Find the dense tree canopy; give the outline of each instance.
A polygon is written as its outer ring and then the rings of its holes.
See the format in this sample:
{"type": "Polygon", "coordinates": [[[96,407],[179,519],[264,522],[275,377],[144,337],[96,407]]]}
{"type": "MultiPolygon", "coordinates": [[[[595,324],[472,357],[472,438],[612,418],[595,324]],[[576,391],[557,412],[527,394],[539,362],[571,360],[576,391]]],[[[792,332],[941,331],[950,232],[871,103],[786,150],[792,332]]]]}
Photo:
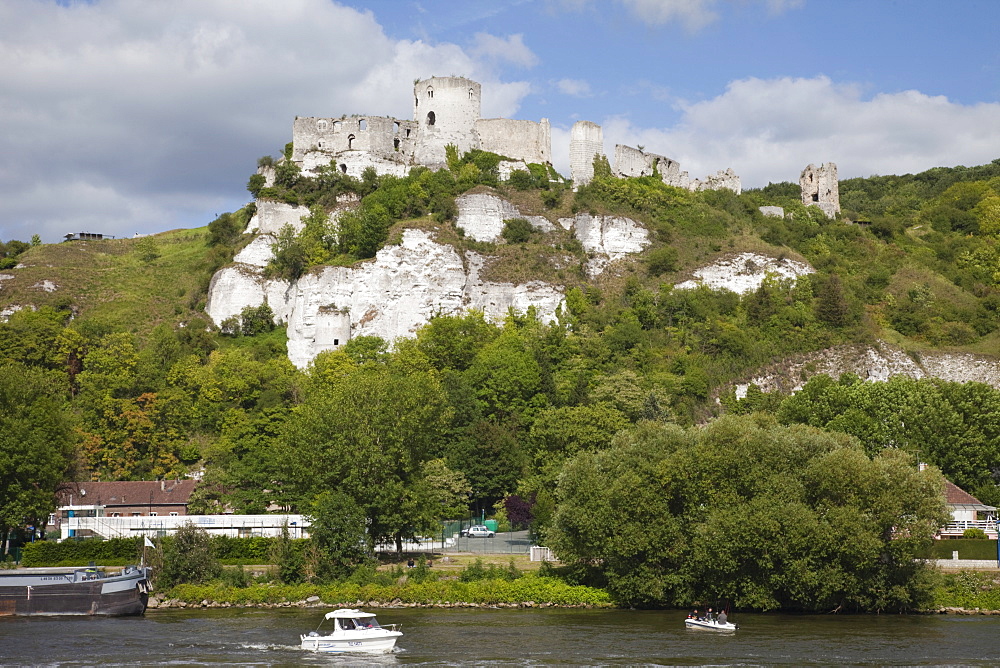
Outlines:
{"type": "Polygon", "coordinates": [[[563,561],[601,569],[610,590],[622,604],[642,606],[710,604],[725,600],[740,608],[824,610],[906,610],[926,604],[925,566],[914,558],[946,519],[939,472],[929,469],[919,473],[911,458],[899,450],[886,450],[870,459],[855,439],[802,426],[783,427],[771,418],[728,416],[701,428],[647,425],[622,434],[608,450],[581,453],[568,463],[560,475],[551,544],[563,561]]]}

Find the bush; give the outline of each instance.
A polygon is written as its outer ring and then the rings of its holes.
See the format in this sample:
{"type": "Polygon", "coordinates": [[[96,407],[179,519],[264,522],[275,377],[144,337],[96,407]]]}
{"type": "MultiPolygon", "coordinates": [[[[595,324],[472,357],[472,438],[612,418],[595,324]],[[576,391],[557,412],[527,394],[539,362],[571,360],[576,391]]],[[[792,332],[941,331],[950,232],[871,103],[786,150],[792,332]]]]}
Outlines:
{"type": "Polygon", "coordinates": [[[220,576],[222,566],[212,553],[210,537],[207,532],[191,524],[187,524],[179,529],[170,539],[164,541],[163,554],[163,568],[159,575],[158,582],[167,587],[178,584],[187,583],[199,584],[220,576]]]}
{"type": "Polygon", "coordinates": [[[988,537],[982,529],[974,527],[971,527],[964,530],[963,534],[963,538],[969,539],[984,540],[988,537]]]}
{"type": "Polygon", "coordinates": [[[651,276],[659,276],[665,273],[676,271],[678,256],[677,250],[671,246],[663,246],[650,252],[647,258],[647,265],[648,271],[651,276]]]}
{"type": "Polygon", "coordinates": [[[512,218],[504,221],[504,226],[501,235],[508,243],[524,243],[530,239],[535,230],[529,221],[523,218],[512,218]]]}
{"type": "Polygon", "coordinates": [[[528,190],[534,186],[534,179],[529,172],[522,170],[515,170],[510,175],[508,182],[511,186],[517,190],[522,191],[528,190]]]}

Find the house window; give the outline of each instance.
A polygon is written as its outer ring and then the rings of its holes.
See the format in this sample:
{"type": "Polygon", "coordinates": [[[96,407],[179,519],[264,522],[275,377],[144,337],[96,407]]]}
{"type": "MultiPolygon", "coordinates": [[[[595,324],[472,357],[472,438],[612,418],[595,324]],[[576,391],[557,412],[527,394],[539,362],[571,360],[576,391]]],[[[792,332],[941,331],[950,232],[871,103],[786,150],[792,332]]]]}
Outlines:
{"type": "Polygon", "coordinates": [[[178,512],[174,511],[175,512],[170,512],[169,515],[173,517],[174,516],[178,516],[179,514],[178,512]]]}
{"type": "Polygon", "coordinates": [[[153,511],[149,513],[149,516],[153,517],[158,516],[158,512],[153,511]]]}
{"type": "Polygon", "coordinates": [[[136,517],[141,516],[141,512],[139,512],[135,511],[130,514],[134,517],[136,517]]]}
{"type": "Polygon", "coordinates": [[[111,515],[111,517],[120,517],[120,513],[118,512],[113,512],[111,515]]]}
{"type": "Polygon", "coordinates": [[[427,126],[431,126],[435,125],[436,117],[434,112],[430,111],[427,115],[427,126]]]}

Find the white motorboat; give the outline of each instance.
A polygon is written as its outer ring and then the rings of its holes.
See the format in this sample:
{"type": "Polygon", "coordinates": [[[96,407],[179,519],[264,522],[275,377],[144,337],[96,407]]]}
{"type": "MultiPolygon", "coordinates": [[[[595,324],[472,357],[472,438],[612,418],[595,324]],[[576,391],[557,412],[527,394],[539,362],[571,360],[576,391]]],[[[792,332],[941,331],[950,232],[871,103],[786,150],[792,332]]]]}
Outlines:
{"type": "Polygon", "coordinates": [[[398,637],[402,636],[399,625],[394,624],[383,627],[375,619],[376,615],[356,609],[340,609],[327,613],[315,631],[301,635],[301,649],[331,653],[359,652],[370,653],[387,653],[392,651],[398,637]],[[321,635],[319,630],[325,620],[333,620],[333,628],[327,635],[321,635]]]}
{"type": "Polygon", "coordinates": [[[732,632],[736,631],[738,627],[734,624],[729,622],[720,622],[717,620],[713,620],[691,617],[689,617],[685,619],[685,627],[691,629],[691,628],[725,632],[732,632]]]}

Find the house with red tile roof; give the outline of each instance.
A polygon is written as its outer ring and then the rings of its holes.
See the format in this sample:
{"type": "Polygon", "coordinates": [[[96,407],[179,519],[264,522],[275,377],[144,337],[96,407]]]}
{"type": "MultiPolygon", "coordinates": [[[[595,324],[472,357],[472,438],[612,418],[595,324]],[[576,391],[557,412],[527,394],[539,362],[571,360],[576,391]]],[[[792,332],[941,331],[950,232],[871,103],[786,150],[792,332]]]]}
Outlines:
{"type": "Polygon", "coordinates": [[[991,538],[997,538],[997,508],[983,503],[976,498],[953,483],[945,480],[945,499],[952,516],[952,521],[940,530],[939,538],[961,537],[967,528],[980,528],[991,538]]]}

